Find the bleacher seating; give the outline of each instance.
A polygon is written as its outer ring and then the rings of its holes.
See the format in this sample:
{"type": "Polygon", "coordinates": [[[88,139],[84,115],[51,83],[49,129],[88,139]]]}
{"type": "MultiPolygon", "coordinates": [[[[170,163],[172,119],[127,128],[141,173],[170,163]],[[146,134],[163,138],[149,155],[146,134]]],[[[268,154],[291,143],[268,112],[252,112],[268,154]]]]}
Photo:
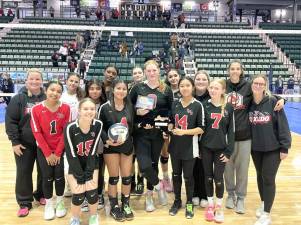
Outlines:
{"type": "Polygon", "coordinates": [[[251,29],[251,27],[246,23],[234,23],[236,22],[230,23],[225,23],[227,22],[221,23],[203,22],[192,22],[188,24],[188,28],[192,28],[207,29],[251,29]]]}
{"type": "Polygon", "coordinates": [[[61,18],[41,17],[43,18],[35,17],[26,17],[25,19],[21,21],[21,23],[25,23],[40,24],[58,24],[65,25],[63,24],[70,25],[95,25],[95,19],[89,19],[71,18],[61,18]]]}
{"type": "MultiPolygon", "coordinates": [[[[291,61],[297,65],[297,67],[301,67],[301,35],[299,34],[269,34],[269,35],[281,50],[289,57],[291,61]]],[[[301,28],[301,24],[290,24],[260,23],[260,28],[264,29],[273,30],[300,30],[301,28]]]]}
{"type": "MultiPolygon", "coordinates": [[[[273,74],[275,78],[280,75],[286,77],[290,75],[287,68],[277,59],[272,50],[271,51],[257,34],[249,34],[201,34],[192,34],[190,35],[196,46],[195,56],[198,69],[206,69],[214,77],[223,77],[227,76],[227,66],[232,59],[240,59],[244,65],[246,76],[251,76],[260,73],[265,73],[270,70],[270,64],[273,70],[273,74]]],[[[227,29],[226,23],[224,27],[219,25],[220,29],[227,29]]],[[[242,26],[236,25],[237,29],[241,29],[242,26]]],[[[198,28],[203,26],[201,24],[198,28]]]]}

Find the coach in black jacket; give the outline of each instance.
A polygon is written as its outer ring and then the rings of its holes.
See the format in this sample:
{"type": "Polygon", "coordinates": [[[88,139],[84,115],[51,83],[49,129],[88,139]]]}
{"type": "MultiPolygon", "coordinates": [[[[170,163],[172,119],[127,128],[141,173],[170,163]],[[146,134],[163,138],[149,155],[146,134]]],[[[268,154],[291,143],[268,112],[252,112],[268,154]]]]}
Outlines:
{"type": "Polygon", "coordinates": [[[43,198],[42,187],[42,179],[39,170],[39,166],[37,166],[38,170],[37,191],[33,194],[33,187],[32,174],[37,152],[37,147],[30,125],[30,116],[31,108],[36,104],[46,99],[46,97],[41,87],[42,83],[42,73],[36,69],[30,69],[27,76],[26,87],[22,88],[19,94],[14,96],[8,105],[5,117],[5,122],[6,132],[11,143],[14,152],[17,170],[16,179],[16,185],[15,192],[17,201],[20,207],[16,216],[22,217],[27,216],[32,206],[33,197],[42,204],[45,204],[45,199],[43,198]]]}
{"type": "Polygon", "coordinates": [[[251,124],[252,149],[251,153],[255,167],[256,167],[258,188],[262,203],[261,207],[257,210],[256,215],[260,219],[254,224],[270,224],[271,220],[269,215],[275,196],[275,177],[281,161],[287,157],[288,150],[291,146],[291,136],[286,116],[283,109],[275,113],[274,108],[277,102],[276,98],[267,94],[268,81],[265,75],[256,75],[253,79],[251,86],[254,98],[249,111],[249,120],[251,124]]]}

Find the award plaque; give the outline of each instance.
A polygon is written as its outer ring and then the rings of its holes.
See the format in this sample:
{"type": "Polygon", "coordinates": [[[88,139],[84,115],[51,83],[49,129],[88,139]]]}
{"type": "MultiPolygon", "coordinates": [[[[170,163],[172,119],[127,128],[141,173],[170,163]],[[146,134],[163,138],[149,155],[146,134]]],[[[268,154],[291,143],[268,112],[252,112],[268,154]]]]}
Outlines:
{"type": "Polygon", "coordinates": [[[154,108],[155,101],[154,98],[147,96],[143,96],[139,95],[137,99],[136,106],[136,108],[142,109],[151,110],[154,108]]]}

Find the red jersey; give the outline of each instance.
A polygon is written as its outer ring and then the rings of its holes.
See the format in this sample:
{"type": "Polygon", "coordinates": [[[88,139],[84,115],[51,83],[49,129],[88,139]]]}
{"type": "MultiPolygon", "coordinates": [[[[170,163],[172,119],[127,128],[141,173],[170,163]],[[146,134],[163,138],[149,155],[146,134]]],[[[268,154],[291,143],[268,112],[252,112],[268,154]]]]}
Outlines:
{"type": "Polygon", "coordinates": [[[56,112],[52,112],[45,106],[44,101],[39,104],[35,105],[32,109],[31,116],[31,125],[32,131],[38,146],[42,151],[46,158],[52,153],[55,153],[56,156],[60,157],[64,149],[64,141],[63,130],[66,125],[70,120],[71,117],[70,112],[70,108],[68,104],[62,103],[61,104],[56,112]]]}

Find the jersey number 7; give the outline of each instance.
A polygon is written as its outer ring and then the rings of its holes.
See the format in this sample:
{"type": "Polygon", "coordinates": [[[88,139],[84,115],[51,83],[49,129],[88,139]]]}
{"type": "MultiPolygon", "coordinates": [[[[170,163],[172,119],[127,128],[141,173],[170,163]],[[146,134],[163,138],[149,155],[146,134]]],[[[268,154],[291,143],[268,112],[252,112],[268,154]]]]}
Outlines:
{"type": "Polygon", "coordinates": [[[215,129],[219,129],[219,124],[222,118],[222,117],[221,113],[211,113],[211,119],[214,119],[214,121],[212,125],[212,128],[215,129]]]}

